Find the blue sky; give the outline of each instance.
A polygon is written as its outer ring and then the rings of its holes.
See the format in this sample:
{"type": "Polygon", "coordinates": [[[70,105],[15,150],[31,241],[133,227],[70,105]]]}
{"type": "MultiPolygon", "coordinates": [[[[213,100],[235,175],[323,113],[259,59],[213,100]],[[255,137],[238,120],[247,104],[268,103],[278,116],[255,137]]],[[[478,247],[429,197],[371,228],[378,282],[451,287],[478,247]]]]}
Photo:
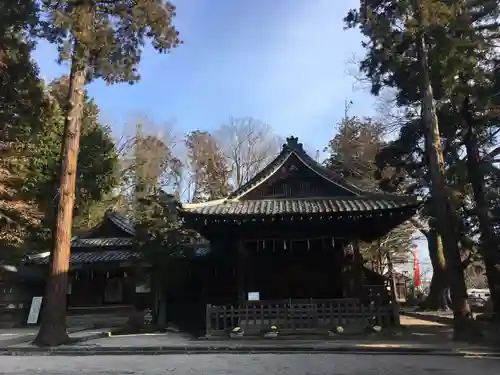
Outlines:
{"type": "MultiPolygon", "coordinates": [[[[142,81],[132,86],[125,84],[106,86],[102,81],[89,85],[89,91],[100,107],[103,118],[113,126],[115,133],[123,134],[123,124],[139,113],[146,114],[157,123],[173,121],[176,131],[183,132],[196,129],[213,130],[232,117],[251,116],[270,124],[276,133],[284,137],[292,135],[298,136],[308,149],[322,149],[334,134],[335,126],[344,114],[345,100],[352,100],[351,115],[374,115],[374,99],[347,73],[353,69],[351,62],[354,55],[362,55],[360,34],[356,31],[344,31],[342,20],[349,8],[359,6],[359,0],[183,0],[177,2],[176,24],[184,44],[167,55],[158,55],[149,48],[145,50],[140,67],[142,81]]],[[[55,47],[41,42],[34,53],[44,78],[49,79],[68,73],[68,67],[55,64],[57,53],[55,47]]]]}
{"type": "MultiPolygon", "coordinates": [[[[334,125],[343,116],[345,99],[353,101],[352,113],[371,115],[373,100],[367,92],[352,89],[355,82],[346,72],[354,52],[361,53],[360,36],[357,31],[344,31],[342,19],[349,8],[358,5],[358,0],[339,1],[327,0],[183,0],[177,2],[178,12],[176,24],[185,43],[169,55],[159,55],[149,49],[145,51],[140,67],[142,81],[134,86],[122,84],[109,87],[100,81],[90,85],[89,92],[95,97],[106,119],[111,118],[116,127],[135,114],[144,112],[158,122],[175,119],[176,130],[202,128],[210,130],[225,122],[231,116],[251,116],[270,124],[281,136],[297,135],[311,147],[322,148],[333,134],[334,125]]],[[[35,54],[45,78],[52,78],[68,71],[68,67],[55,65],[56,51],[51,45],[40,44],[35,54]]]]}

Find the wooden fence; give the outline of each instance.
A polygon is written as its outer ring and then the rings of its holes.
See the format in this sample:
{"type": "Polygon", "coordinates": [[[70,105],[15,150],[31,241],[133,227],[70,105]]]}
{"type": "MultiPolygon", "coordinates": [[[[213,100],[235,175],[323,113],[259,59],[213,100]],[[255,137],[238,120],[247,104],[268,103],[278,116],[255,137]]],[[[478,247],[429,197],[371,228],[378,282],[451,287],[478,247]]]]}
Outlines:
{"type": "Polygon", "coordinates": [[[227,334],[235,327],[241,327],[247,334],[257,333],[267,329],[274,325],[278,326],[281,333],[325,333],[337,326],[344,327],[354,325],[361,327],[368,325],[379,325],[385,327],[399,324],[399,311],[396,304],[391,301],[383,301],[377,298],[358,299],[353,297],[343,299],[314,299],[300,300],[296,299],[276,301],[248,301],[242,305],[227,305],[223,306],[207,305],[206,314],[206,335],[213,335],[227,334]]]}

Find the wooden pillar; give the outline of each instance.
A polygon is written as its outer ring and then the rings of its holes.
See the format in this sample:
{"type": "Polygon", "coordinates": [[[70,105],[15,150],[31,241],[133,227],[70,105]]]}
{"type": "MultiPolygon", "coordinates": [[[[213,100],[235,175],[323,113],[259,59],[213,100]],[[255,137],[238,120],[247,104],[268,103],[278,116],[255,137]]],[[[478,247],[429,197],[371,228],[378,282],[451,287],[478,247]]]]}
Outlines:
{"type": "Polygon", "coordinates": [[[245,299],[248,299],[248,292],[257,292],[257,289],[254,270],[255,256],[258,250],[259,242],[255,241],[257,242],[252,242],[250,248],[248,246],[244,248],[245,261],[246,283],[246,289],[245,299]]]}
{"type": "Polygon", "coordinates": [[[354,270],[355,284],[356,290],[355,292],[356,296],[362,297],[364,293],[365,280],[364,269],[363,258],[360,249],[359,239],[353,239],[354,270]]]}
{"type": "Polygon", "coordinates": [[[342,282],[342,293],[344,298],[348,298],[353,296],[352,277],[352,272],[353,256],[352,247],[348,244],[344,242],[340,243],[339,241],[342,253],[342,268],[341,272],[342,272],[341,278],[342,282]]]}
{"type": "Polygon", "coordinates": [[[390,251],[388,251],[387,254],[389,277],[391,296],[391,302],[393,310],[394,325],[399,326],[400,324],[400,318],[399,303],[398,303],[396,287],[394,267],[392,261],[390,251]]]}
{"type": "Polygon", "coordinates": [[[359,241],[356,239],[349,243],[342,243],[343,250],[342,273],[343,295],[345,297],[362,297],[364,289],[364,276],[363,261],[359,246],[359,241]]]}
{"type": "Polygon", "coordinates": [[[242,240],[238,240],[237,243],[237,288],[238,302],[241,304],[246,301],[246,295],[247,291],[246,290],[247,266],[246,262],[247,258],[247,253],[246,249],[242,240]]]}
{"type": "MultiPolygon", "coordinates": [[[[396,303],[398,298],[397,293],[396,286],[394,269],[392,261],[392,257],[390,252],[388,249],[386,255],[387,259],[389,282],[391,297],[392,302],[396,303]]],[[[379,242],[379,247],[380,245],[380,240],[379,242]]]]}
{"type": "Polygon", "coordinates": [[[342,298],[344,294],[343,293],[343,259],[344,261],[343,247],[340,239],[334,238],[331,243],[331,247],[330,251],[334,252],[332,257],[334,264],[332,265],[336,276],[335,279],[335,289],[334,298],[342,298]]]}

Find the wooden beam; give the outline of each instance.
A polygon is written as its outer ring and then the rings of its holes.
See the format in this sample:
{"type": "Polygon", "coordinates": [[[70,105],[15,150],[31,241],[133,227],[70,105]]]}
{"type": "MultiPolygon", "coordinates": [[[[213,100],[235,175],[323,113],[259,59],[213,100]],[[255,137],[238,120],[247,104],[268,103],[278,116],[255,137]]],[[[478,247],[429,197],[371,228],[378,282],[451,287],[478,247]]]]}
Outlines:
{"type": "Polygon", "coordinates": [[[355,291],[357,296],[362,297],[363,292],[364,288],[364,277],[363,258],[360,249],[359,239],[353,239],[354,265],[354,275],[355,279],[356,291],[355,291]]]}
{"type": "Polygon", "coordinates": [[[246,292],[247,266],[246,262],[247,258],[247,250],[243,241],[239,239],[236,243],[237,249],[237,283],[238,303],[243,304],[246,300],[246,292]]]}

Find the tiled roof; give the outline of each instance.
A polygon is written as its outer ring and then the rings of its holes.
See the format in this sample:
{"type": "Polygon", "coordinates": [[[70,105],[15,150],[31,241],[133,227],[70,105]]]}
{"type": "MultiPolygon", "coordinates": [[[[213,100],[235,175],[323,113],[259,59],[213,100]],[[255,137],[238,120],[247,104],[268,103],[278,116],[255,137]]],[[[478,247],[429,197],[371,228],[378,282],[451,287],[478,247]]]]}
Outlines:
{"type": "Polygon", "coordinates": [[[252,179],[241,187],[232,193],[225,199],[195,204],[184,204],[182,208],[182,214],[215,215],[265,215],[288,214],[314,214],[359,213],[369,211],[388,210],[409,207],[417,207],[420,203],[417,196],[402,196],[365,191],[349,183],[338,174],[322,165],[309,156],[295,137],[290,137],[279,155],[252,179]],[[277,199],[247,200],[243,197],[279,170],[292,155],[299,159],[305,166],[330,183],[346,193],[334,196],[320,197],[277,199]]]}
{"type": "MultiPolygon", "coordinates": [[[[70,256],[70,264],[88,264],[108,262],[118,262],[139,259],[142,255],[138,252],[123,250],[108,250],[104,251],[71,252],[70,256]]],[[[44,253],[36,254],[29,256],[26,260],[27,263],[33,263],[41,265],[46,265],[49,261],[50,255],[49,251],[44,253]]],[[[188,246],[186,248],[194,248],[194,256],[203,256],[210,252],[210,246],[207,244],[197,244],[188,246]]]]}
{"type": "Polygon", "coordinates": [[[383,195],[379,197],[366,198],[360,197],[322,198],[288,199],[268,200],[248,200],[244,201],[230,200],[220,201],[213,203],[190,205],[185,207],[185,212],[203,215],[265,215],[288,214],[356,213],[369,211],[386,210],[408,207],[415,207],[420,203],[416,197],[402,197],[394,196],[390,198],[383,195]]]}
{"type": "MultiPolygon", "coordinates": [[[[129,251],[113,250],[108,251],[86,252],[79,252],[71,253],[70,258],[70,264],[88,264],[102,262],[114,262],[125,261],[139,258],[140,254],[136,252],[129,251]]],[[[32,260],[38,264],[48,264],[49,260],[48,253],[47,256],[34,259],[32,260]]]]}
{"type": "Polygon", "coordinates": [[[131,235],[135,235],[135,227],[134,223],[130,221],[127,217],[117,212],[113,211],[107,211],[107,216],[114,224],[127,233],[131,235]]]}
{"type": "Polygon", "coordinates": [[[96,233],[100,233],[99,232],[103,225],[105,225],[106,221],[110,222],[117,228],[123,232],[123,237],[135,236],[135,226],[133,222],[129,220],[126,216],[120,213],[111,210],[107,210],[105,214],[103,219],[100,224],[89,230],[78,238],[96,238],[96,233]]]}
{"type": "Polygon", "coordinates": [[[71,248],[98,247],[112,247],[129,246],[133,246],[134,242],[133,238],[74,238],[71,242],[71,248]]]}
{"type": "Polygon", "coordinates": [[[294,155],[306,166],[320,176],[349,193],[359,196],[365,194],[366,192],[349,183],[341,176],[337,173],[327,168],[313,159],[305,152],[301,143],[299,143],[297,137],[289,137],[286,144],[284,144],[282,150],[278,156],[272,161],[253,178],[241,187],[230,194],[228,198],[233,199],[242,196],[257,186],[263,181],[278,171],[288,158],[294,155]]]}

